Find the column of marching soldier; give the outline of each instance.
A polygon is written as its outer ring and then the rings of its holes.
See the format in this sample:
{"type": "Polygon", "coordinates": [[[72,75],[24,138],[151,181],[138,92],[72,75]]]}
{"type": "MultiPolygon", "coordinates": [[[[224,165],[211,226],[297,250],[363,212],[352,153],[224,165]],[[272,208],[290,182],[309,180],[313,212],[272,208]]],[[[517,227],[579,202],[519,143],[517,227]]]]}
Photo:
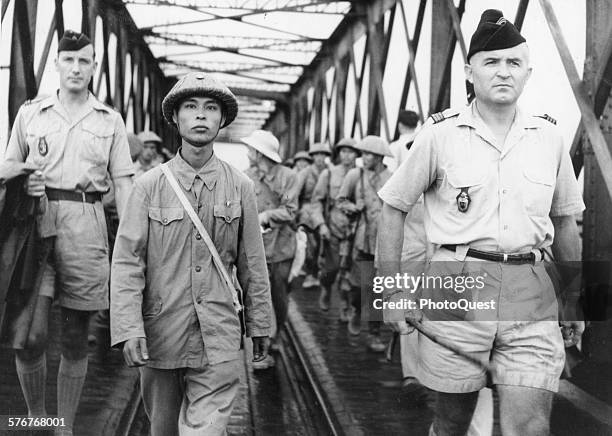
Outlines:
{"type": "MultiPolygon", "coordinates": [[[[450,349],[411,328],[441,315],[413,310],[385,312],[385,321],[401,336],[403,389],[415,399],[426,393],[423,384],[437,393],[431,435],[486,433],[480,421],[490,421],[491,411],[476,400],[489,379],[499,396],[500,424],[504,434],[547,434],[552,399],[563,364],[563,346],[577,343],[584,327],[568,303],[560,323],[551,283],[542,266],[542,249],[551,247],[557,261],[578,261],[578,236],[573,216],[584,208],[567,153],[551,120],[527,115],[515,105],[531,72],[527,42],[500,11],[486,10],[471,40],[465,75],[474,86],[475,100],[468,107],[433,115],[417,135],[418,115],[404,110],[398,117],[399,139],[390,145],[378,136],[338,140],[333,149],[318,143],[293,158],[297,171],[281,164],[279,141],[270,132],[258,130],[245,138],[251,165],[245,175],[217,158],[212,150],[216,136],[237,117],[238,101],[228,88],[206,73],[190,73],[178,81],[162,102],[163,118],[177,130],[182,144],[177,155],[163,157],[162,142],[152,131],[129,138],[119,114],[99,102],[87,89],[96,67],[94,48],[86,35],[66,31],[58,47],[59,88],[55,95],[26,102],[17,114],[0,172],[0,219],[12,225],[0,229],[2,259],[12,259],[0,283],[3,306],[2,343],[16,349],[16,368],[30,416],[45,416],[46,345],[49,310],[54,299],[61,308],[61,358],[58,376],[58,415],[65,419],[55,434],[73,434],[73,423],[87,369],[87,327],[92,313],[103,326],[110,299],[110,342],[122,348],[127,365],[139,367],[143,400],[153,435],[224,434],[238,388],[239,354],[244,333],[252,338],[255,370],[275,366],[268,349],[276,349],[286,317],[289,276],[306,275],[305,286],[320,286],[319,308],[329,312],[332,292],[340,297],[339,319],[351,335],[360,335],[362,296],[370,296],[374,275],[406,272],[418,276],[438,260],[437,274],[451,275],[469,269],[468,258],[477,261],[491,276],[484,290],[514,305],[508,286],[521,288],[519,303],[540,310],[508,319],[448,319],[435,323],[435,334],[455,343],[450,349]],[[114,251],[109,271],[109,238],[114,251]],[[474,356],[492,364],[480,366],[474,356]]],[[[367,348],[376,353],[386,349],[380,338],[381,320],[367,319],[367,348]]],[[[384,301],[414,298],[398,290],[389,290],[384,301]]]]}

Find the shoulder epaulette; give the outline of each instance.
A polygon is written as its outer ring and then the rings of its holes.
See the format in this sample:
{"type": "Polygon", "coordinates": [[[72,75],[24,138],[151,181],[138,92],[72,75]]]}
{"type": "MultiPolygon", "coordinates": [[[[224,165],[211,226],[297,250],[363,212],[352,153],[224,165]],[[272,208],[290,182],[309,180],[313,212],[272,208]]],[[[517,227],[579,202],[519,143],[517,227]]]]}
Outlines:
{"type": "Polygon", "coordinates": [[[447,110],[429,115],[435,125],[436,124],[446,119],[451,118],[457,116],[460,112],[456,110],[451,109],[447,109],[447,110]]]}
{"type": "Polygon", "coordinates": [[[542,114],[544,115],[537,115],[535,116],[543,119],[555,125],[557,124],[557,122],[554,118],[547,114],[542,114]]]}

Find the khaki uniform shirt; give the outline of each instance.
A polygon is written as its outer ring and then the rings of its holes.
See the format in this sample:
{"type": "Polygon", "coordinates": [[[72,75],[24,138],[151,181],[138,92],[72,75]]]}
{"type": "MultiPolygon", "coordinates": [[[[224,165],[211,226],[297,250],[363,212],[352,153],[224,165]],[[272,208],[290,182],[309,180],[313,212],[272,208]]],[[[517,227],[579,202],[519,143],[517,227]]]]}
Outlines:
{"type": "Polygon", "coordinates": [[[327,224],[332,235],[340,239],[345,239],[348,235],[350,223],[347,217],[336,205],[336,199],[343,181],[349,170],[342,165],[338,164],[328,169],[323,170],[318,180],[312,195],[313,215],[312,213],[314,229],[323,224],[327,224]]]}
{"type": "MultiPolygon", "coordinates": [[[[158,368],[201,367],[207,363],[213,364],[238,358],[241,340],[240,323],[232,303],[232,295],[214,265],[209,251],[160,168],[154,168],[136,180],[118,231],[113,258],[111,278],[111,337],[113,346],[133,337],[146,337],[151,361],[148,366],[158,368]]],[[[259,228],[253,184],[240,172],[214,156],[197,172],[178,153],[168,164],[214,243],[228,271],[236,267],[238,280],[242,288],[247,336],[265,336],[269,334],[271,314],[270,290],[262,240],[259,228]]]]}
{"type": "Polygon", "coordinates": [[[375,254],[378,225],[378,220],[383,204],[377,193],[388,180],[392,173],[385,168],[377,173],[373,171],[362,168],[354,168],[349,171],[346,176],[337,195],[338,207],[342,209],[344,203],[351,202],[357,206],[361,211],[355,235],[354,246],[359,251],[369,254],[375,254]]]}
{"type": "Polygon", "coordinates": [[[511,253],[525,253],[534,248],[543,248],[552,245],[554,233],[551,217],[573,215],[585,210],[569,155],[556,126],[538,117],[526,115],[519,107],[504,145],[497,145],[489,129],[475,112],[473,104],[458,111],[447,111],[448,118],[440,123],[427,125],[417,136],[408,158],[379,192],[380,197],[390,205],[404,211],[416,203],[424,191],[425,211],[425,225],[428,237],[431,243],[466,245],[481,249],[511,253]],[[467,189],[471,200],[467,212],[459,212],[456,199],[463,188],[467,189]]]}
{"type": "Polygon", "coordinates": [[[42,168],[46,186],[52,188],[76,191],[105,193],[109,190],[111,181],[108,176],[113,179],[132,175],[134,171],[130,155],[125,126],[120,115],[100,102],[90,93],[87,101],[88,109],[79,119],[71,120],[56,95],[25,103],[17,114],[5,156],[6,160],[34,162],[42,168]]]}
{"type": "Polygon", "coordinates": [[[273,263],[288,260],[294,258],[296,246],[294,223],[298,207],[297,175],[294,171],[278,163],[266,174],[251,166],[246,172],[247,176],[254,182],[258,212],[267,214],[270,229],[263,234],[263,238],[267,263],[273,263]]]}
{"type": "Polygon", "coordinates": [[[386,156],[383,160],[383,162],[391,172],[395,171],[407,157],[409,150],[407,147],[407,144],[413,141],[416,133],[405,133],[399,137],[396,141],[392,142],[389,146],[390,150],[393,155],[393,157],[386,156]]]}

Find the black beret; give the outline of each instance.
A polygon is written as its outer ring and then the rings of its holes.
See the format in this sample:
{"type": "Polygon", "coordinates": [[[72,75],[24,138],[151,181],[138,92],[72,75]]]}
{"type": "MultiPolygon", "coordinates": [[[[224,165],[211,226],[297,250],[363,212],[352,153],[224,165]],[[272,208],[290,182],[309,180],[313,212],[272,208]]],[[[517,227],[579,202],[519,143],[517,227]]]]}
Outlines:
{"type": "Polygon", "coordinates": [[[471,38],[469,51],[467,57],[468,63],[471,57],[476,53],[482,51],[489,51],[509,48],[514,47],[526,41],[514,25],[503,17],[503,12],[493,9],[488,9],[483,12],[481,19],[476,30],[471,38]]]}
{"type": "Polygon", "coordinates": [[[58,47],[58,53],[62,51],[77,51],[86,46],[92,44],[88,36],[82,33],[78,33],[71,30],[66,30],[63,35],[59,42],[58,47]]]}

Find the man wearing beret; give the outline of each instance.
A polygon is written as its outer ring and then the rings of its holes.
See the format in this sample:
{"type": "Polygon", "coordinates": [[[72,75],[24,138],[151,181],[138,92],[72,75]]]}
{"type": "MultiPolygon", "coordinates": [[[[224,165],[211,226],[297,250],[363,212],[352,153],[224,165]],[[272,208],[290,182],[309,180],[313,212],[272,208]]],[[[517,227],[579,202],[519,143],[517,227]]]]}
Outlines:
{"type": "Polygon", "coordinates": [[[422,333],[417,380],[438,393],[431,435],[465,434],[472,416],[479,391],[487,385],[487,375],[499,394],[501,428],[505,435],[548,435],[553,392],[557,391],[564,360],[564,347],[577,342],[584,328],[570,304],[560,312],[553,287],[542,262],[542,249],[551,247],[557,261],[578,261],[580,243],[574,215],[583,211],[584,206],[569,156],[559,133],[549,118],[529,115],[516,105],[531,72],[527,43],[516,28],[496,10],[486,10],[472,38],[465,71],[468,80],[474,85],[475,99],[469,106],[432,115],[432,120],[417,136],[408,157],[379,193],[384,203],[380,226],[388,230],[380,234],[381,267],[385,275],[395,276],[399,269],[404,218],[424,192],[426,230],[430,241],[438,246],[427,269],[426,278],[452,279],[450,288],[434,284],[423,287],[419,299],[399,287],[385,295],[388,302],[405,298],[418,304],[407,310],[387,310],[385,317],[401,335],[411,332],[409,324],[418,326],[422,333]],[[466,302],[488,304],[454,310],[461,298],[466,302]]]}
{"type": "Polygon", "coordinates": [[[190,73],[180,79],[162,101],[164,118],[177,129],[182,139],[182,145],[175,157],[168,162],[150,170],[136,179],[118,231],[113,255],[111,289],[111,343],[122,346],[127,365],[140,367],[142,397],[153,436],[192,435],[223,435],[239,388],[240,354],[242,338],[238,296],[229,276],[235,271],[243,291],[244,315],[247,336],[252,336],[254,361],[263,361],[267,355],[271,313],[270,290],[253,184],[245,175],[220,159],[213,153],[213,145],[219,131],[234,121],[238,110],[236,98],[227,87],[208,74],[190,73]]]}
{"type": "Polygon", "coordinates": [[[46,415],[45,400],[46,359],[45,350],[49,307],[55,297],[62,310],[61,357],[57,382],[58,416],[64,418],[66,426],[61,429],[61,434],[72,434],[72,426],[87,368],[87,329],[90,313],[108,308],[108,284],[109,272],[107,232],[101,197],[114,184],[118,213],[123,210],[131,184],[132,166],[125,127],[120,115],[97,100],[87,89],[97,65],[92,44],[86,35],[67,30],[60,40],[55,64],[60,78],[60,90],[46,98],[39,98],[24,104],[17,114],[5,157],[7,161],[34,163],[39,169],[29,176],[25,188],[28,195],[39,198],[45,209],[40,225],[48,229],[54,227],[57,234],[52,260],[46,264],[33,326],[31,330],[27,349],[16,351],[17,371],[30,416],[46,415]]]}

